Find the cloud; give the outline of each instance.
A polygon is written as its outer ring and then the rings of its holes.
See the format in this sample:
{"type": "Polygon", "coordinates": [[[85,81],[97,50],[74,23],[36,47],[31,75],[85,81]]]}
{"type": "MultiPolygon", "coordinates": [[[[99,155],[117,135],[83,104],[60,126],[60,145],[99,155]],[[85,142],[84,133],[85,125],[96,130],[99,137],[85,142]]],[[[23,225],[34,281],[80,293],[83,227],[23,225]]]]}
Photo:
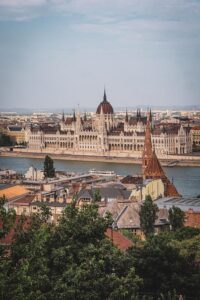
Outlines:
{"type": "Polygon", "coordinates": [[[40,6],[48,3],[47,2],[46,0],[0,0],[0,6],[7,7],[8,9],[14,7],[16,8],[17,7],[19,8],[30,7],[40,6]]]}
{"type": "Polygon", "coordinates": [[[200,27],[200,1],[198,0],[134,0],[0,0],[0,20],[7,20],[26,21],[33,18],[39,18],[47,15],[67,18],[71,30],[82,33],[110,35],[114,34],[116,36],[124,35],[128,38],[131,34],[137,39],[145,37],[148,39],[155,34],[161,39],[163,38],[161,33],[164,32],[166,37],[170,35],[175,38],[178,34],[180,38],[183,36],[194,36],[199,37],[200,27]]]}

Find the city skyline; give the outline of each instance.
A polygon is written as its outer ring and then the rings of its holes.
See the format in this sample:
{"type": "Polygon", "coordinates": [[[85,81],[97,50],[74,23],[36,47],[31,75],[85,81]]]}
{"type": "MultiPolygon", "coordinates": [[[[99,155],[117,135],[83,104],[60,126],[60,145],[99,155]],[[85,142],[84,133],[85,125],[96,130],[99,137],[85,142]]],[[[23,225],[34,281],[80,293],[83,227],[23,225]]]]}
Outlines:
{"type": "Polygon", "coordinates": [[[1,109],[24,108],[49,109],[78,107],[94,107],[102,98],[104,84],[107,91],[108,99],[114,107],[133,107],[142,105],[151,106],[175,106],[200,105],[200,88],[198,80],[200,73],[200,5],[199,1],[173,0],[161,1],[157,0],[132,1],[126,0],[122,1],[78,0],[71,1],[57,0],[48,1],[44,0],[0,0],[0,41],[1,45],[0,58],[0,76],[1,84],[0,93],[1,109]]]}

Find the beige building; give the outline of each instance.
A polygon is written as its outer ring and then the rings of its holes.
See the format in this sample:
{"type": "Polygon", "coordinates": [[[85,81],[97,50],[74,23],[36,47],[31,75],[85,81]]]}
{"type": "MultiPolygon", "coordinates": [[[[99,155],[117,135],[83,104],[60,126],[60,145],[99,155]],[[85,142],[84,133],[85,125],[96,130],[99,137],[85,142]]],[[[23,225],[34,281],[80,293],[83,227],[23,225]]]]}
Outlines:
{"type": "MultiPolygon", "coordinates": [[[[79,111],[71,117],[67,117],[63,116],[59,126],[32,126],[27,129],[26,133],[29,151],[65,154],[97,155],[122,157],[133,156],[141,157],[144,145],[145,131],[147,120],[147,116],[141,114],[139,109],[136,115],[129,115],[127,111],[124,120],[116,119],[112,105],[108,102],[105,92],[103,100],[97,108],[96,113],[93,117],[88,119],[86,115],[82,116],[79,111]]],[[[150,111],[150,117],[152,124],[152,137],[153,145],[158,155],[179,154],[184,154],[192,152],[192,142],[190,128],[185,128],[180,124],[153,125],[152,115],[150,111]]]]}
{"type": "Polygon", "coordinates": [[[28,216],[32,213],[31,206],[30,206],[32,201],[34,201],[35,195],[32,195],[31,194],[21,197],[18,199],[9,203],[9,208],[13,208],[15,211],[17,215],[23,215],[21,214],[28,216]]]}
{"type": "Polygon", "coordinates": [[[191,131],[192,135],[193,145],[197,147],[200,147],[200,126],[196,126],[192,128],[191,131]]]}
{"type": "Polygon", "coordinates": [[[25,142],[25,131],[23,127],[16,125],[12,125],[8,126],[5,132],[5,134],[9,136],[12,142],[15,143],[20,144],[25,142]]]}
{"type": "Polygon", "coordinates": [[[138,186],[134,188],[133,189],[130,196],[130,199],[145,200],[146,196],[150,195],[153,201],[161,197],[164,197],[164,184],[161,179],[157,179],[155,180],[145,180],[143,184],[139,187],[138,186]]]}

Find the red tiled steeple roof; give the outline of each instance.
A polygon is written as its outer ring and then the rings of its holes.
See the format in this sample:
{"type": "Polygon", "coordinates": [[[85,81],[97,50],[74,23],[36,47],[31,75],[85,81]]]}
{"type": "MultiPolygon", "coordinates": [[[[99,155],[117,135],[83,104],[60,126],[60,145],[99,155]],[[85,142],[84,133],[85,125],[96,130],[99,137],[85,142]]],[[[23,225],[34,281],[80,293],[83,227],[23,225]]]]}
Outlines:
{"type": "Polygon", "coordinates": [[[143,155],[142,160],[143,158],[142,165],[142,170],[143,178],[146,179],[160,179],[163,181],[165,189],[165,196],[180,196],[174,185],[170,181],[167,177],[160,163],[154,150],[152,150],[151,133],[150,122],[148,119],[148,121],[145,134],[145,139],[143,155]]]}
{"type": "Polygon", "coordinates": [[[149,159],[148,158],[148,163],[145,169],[143,174],[145,178],[150,178],[148,177],[155,179],[159,178],[163,178],[166,177],[166,176],[158,159],[155,153],[155,151],[153,151],[149,159]]]}
{"type": "Polygon", "coordinates": [[[150,122],[148,119],[147,123],[145,135],[144,150],[143,149],[142,164],[142,169],[144,175],[144,172],[152,155],[152,148],[151,133],[151,129],[150,122]]]}

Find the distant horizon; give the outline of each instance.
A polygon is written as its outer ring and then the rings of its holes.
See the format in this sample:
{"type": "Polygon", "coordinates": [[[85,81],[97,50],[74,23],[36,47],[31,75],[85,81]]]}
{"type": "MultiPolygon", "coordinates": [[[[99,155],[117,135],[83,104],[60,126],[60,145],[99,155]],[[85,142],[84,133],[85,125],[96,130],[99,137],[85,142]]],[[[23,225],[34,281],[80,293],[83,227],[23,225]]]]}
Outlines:
{"type": "MultiPolygon", "coordinates": [[[[96,112],[97,107],[94,107],[79,106],[75,107],[68,107],[62,108],[64,107],[50,108],[46,107],[38,108],[31,107],[29,108],[23,107],[15,108],[17,107],[9,108],[10,107],[4,108],[0,108],[0,113],[32,113],[36,112],[53,113],[63,113],[63,112],[67,114],[71,113],[75,110],[77,111],[79,107],[79,109],[81,113],[90,112],[96,112]]],[[[188,111],[199,111],[200,109],[200,103],[199,105],[195,104],[194,105],[190,104],[186,105],[150,105],[152,106],[146,105],[137,105],[122,107],[124,106],[116,106],[112,108],[114,108],[114,112],[130,110],[135,110],[140,109],[144,111],[146,111],[150,108],[153,110],[175,110],[179,111],[183,110],[188,111]]]]}

